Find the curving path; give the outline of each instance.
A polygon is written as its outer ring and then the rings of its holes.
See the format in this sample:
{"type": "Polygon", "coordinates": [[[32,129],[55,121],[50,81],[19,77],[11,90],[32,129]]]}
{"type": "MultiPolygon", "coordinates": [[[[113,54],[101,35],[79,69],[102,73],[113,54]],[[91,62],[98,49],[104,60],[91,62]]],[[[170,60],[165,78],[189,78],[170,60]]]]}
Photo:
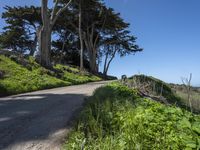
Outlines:
{"type": "Polygon", "coordinates": [[[84,101],[84,98],[91,95],[95,89],[106,84],[106,80],[101,82],[95,82],[82,85],[72,86],[40,91],[34,92],[13,96],[2,98],[0,98],[0,150],[51,150],[59,150],[64,139],[66,135],[70,128],[70,119],[73,115],[81,106],[84,101]]]}

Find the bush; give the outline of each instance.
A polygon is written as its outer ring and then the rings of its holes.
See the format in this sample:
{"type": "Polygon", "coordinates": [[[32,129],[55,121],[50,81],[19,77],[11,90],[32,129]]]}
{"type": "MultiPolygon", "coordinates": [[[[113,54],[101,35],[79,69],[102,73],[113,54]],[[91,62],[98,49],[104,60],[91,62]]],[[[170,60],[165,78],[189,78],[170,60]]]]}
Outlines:
{"type": "Polygon", "coordinates": [[[0,91],[0,97],[3,96],[5,96],[7,92],[7,90],[4,85],[3,86],[0,82],[0,89],[1,93],[0,91]]]}

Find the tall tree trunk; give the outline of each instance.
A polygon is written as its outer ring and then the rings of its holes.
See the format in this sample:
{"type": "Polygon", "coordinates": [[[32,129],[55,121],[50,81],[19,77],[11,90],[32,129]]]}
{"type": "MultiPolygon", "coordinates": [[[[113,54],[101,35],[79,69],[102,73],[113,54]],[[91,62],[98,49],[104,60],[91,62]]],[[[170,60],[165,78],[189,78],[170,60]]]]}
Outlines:
{"type": "Polygon", "coordinates": [[[50,19],[48,15],[48,0],[42,0],[42,5],[41,9],[42,19],[43,24],[39,34],[39,42],[40,58],[40,62],[42,66],[49,68],[51,67],[50,58],[51,41],[51,34],[50,19]]]}
{"type": "Polygon", "coordinates": [[[89,60],[90,72],[93,72],[92,69],[93,71],[92,67],[93,69],[92,63],[93,65],[92,61],[93,63],[93,55],[91,50],[89,49],[88,48],[89,60]]]}
{"type": "Polygon", "coordinates": [[[85,32],[83,35],[83,40],[85,44],[88,54],[89,60],[90,72],[95,73],[96,73],[97,69],[96,71],[96,52],[95,54],[96,50],[92,49],[94,48],[92,47],[87,34],[85,32]]]}
{"type": "Polygon", "coordinates": [[[105,80],[107,75],[106,69],[107,67],[108,53],[107,52],[106,55],[104,65],[104,67],[103,74],[105,80]]]}
{"type": "Polygon", "coordinates": [[[54,25],[61,13],[62,13],[65,11],[72,1],[73,0],[69,0],[62,8],[58,8],[58,6],[59,0],[55,0],[55,4],[52,10],[51,15],[49,15],[48,8],[48,0],[41,0],[41,10],[42,22],[42,26],[40,30],[39,31],[39,38],[38,36],[39,42],[40,58],[40,62],[42,66],[49,68],[51,68],[50,56],[51,44],[51,37],[52,29],[54,25]]]}
{"type": "MultiPolygon", "coordinates": [[[[97,23],[93,23],[89,28],[88,26],[85,32],[83,32],[83,39],[85,43],[86,47],[88,51],[90,67],[90,71],[93,73],[98,73],[97,57],[98,43],[100,36],[100,35],[98,32],[95,36],[95,24],[97,23]]],[[[102,30],[104,26],[106,21],[106,16],[103,21],[102,30]]],[[[80,31],[79,32],[80,34],[80,31]]]]}
{"type": "Polygon", "coordinates": [[[104,66],[104,73],[103,71],[104,74],[105,79],[107,77],[107,73],[111,63],[113,60],[116,54],[117,50],[117,49],[116,47],[109,61],[108,60],[108,53],[107,52],[104,66]],[[108,61],[108,63],[106,62],[108,61]]]}
{"type": "Polygon", "coordinates": [[[47,27],[43,27],[40,32],[39,38],[39,42],[40,56],[40,61],[41,65],[48,68],[51,67],[50,57],[51,41],[51,30],[47,27]]]}
{"type": "Polygon", "coordinates": [[[105,80],[107,77],[107,66],[109,53],[110,49],[110,45],[107,45],[103,48],[107,50],[104,63],[104,67],[103,74],[105,80]]]}
{"type": "Polygon", "coordinates": [[[95,52],[97,52],[95,48],[91,51],[90,50],[91,55],[90,53],[90,69],[92,73],[97,73],[98,72],[97,67],[97,61],[96,63],[97,59],[96,61],[97,57],[97,53],[95,52]]]}
{"type": "Polygon", "coordinates": [[[82,31],[82,9],[81,8],[82,6],[81,1],[83,0],[80,0],[79,5],[79,31],[80,45],[80,70],[83,70],[84,66],[83,65],[83,46],[82,31]]]}

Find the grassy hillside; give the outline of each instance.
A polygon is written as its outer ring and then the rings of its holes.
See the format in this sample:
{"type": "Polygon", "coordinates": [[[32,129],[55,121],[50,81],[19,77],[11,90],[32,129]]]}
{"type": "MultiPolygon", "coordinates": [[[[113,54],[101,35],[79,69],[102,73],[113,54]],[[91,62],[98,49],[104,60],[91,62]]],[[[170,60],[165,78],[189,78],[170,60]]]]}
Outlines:
{"type": "Polygon", "coordinates": [[[189,150],[196,149],[200,149],[200,116],[191,114],[191,113],[175,106],[168,106],[148,99],[142,98],[138,95],[136,90],[115,83],[99,89],[97,89],[93,96],[87,101],[75,125],[74,129],[71,133],[64,147],[67,150],[85,149],[86,150],[123,150],[146,149],[150,150],[171,149],[176,150],[185,149],[189,150]]]}
{"type": "Polygon", "coordinates": [[[140,75],[136,75],[134,76],[128,80],[128,84],[132,82],[136,83],[130,86],[134,87],[132,88],[137,88],[143,92],[146,92],[148,94],[157,96],[161,96],[165,97],[168,101],[168,102],[173,103],[178,103],[180,102],[180,98],[176,95],[168,84],[156,78],[150,76],[140,75]]]}
{"type": "Polygon", "coordinates": [[[38,64],[35,61],[33,57],[29,57],[28,59],[21,58],[19,59],[18,57],[14,56],[7,57],[3,55],[0,55],[0,96],[15,94],[32,91],[50,88],[65,86],[84,83],[93,81],[97,81],[102,80],[98,77],[93,75],[88,73],[89,72],[81,73],[77,68],[73,68],[68,66],[58,65],[54,66],[53,72],[52,70],[48,70],[42,67],[38,64]]]}
{"type": "MultiPolygon", "coordinates": [[[[144,95],[148,95],[162,99],[163,98],[170,104],[175,104],[179,106],[187,109],[190,110],[189,101],[188,103],[186,88],[182,85],[169,84],[164,82],[160,80],[150,76],[140,75],[135,75],[127,80],[124,84],[132,88],[135,88],[139,90],[141,92],[146,94],[144,95]]],[[[199,88],[191,87],[191,100],[193,111],[194,112],[199,113],[200,111],[200,95],[199,88]]]]}
{"type": "MultiPolygon", "coordinates": [[[[188,95],[188,94],[185,87],[183,86],[185,85],[171,84],[170,85],[171,87],[176,94],[177,95],[180,97],[182,102],[187,106],[189,106],[188,95]]],[[[194,111],[200,112],[200,88],[196,87],[191,87],[191,104],[194,111]]]]}

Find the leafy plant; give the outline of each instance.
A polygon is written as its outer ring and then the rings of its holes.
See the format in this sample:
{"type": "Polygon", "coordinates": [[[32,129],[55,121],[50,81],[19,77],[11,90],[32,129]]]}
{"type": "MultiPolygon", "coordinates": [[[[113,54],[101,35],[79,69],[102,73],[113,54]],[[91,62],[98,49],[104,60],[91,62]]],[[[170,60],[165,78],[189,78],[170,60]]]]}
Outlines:
{"type": "Polygon", "coordinates": [[[102,149],[107,150],[114,149],[118,150],[127,149],[176,149],[199,149],[199,141],[200,116],[191,114],[191,113],[183,109],[173,106],[167,106],[157,102],[137,96],[137,90],[131,89],[118,83],[113,83],[107,86],[97,89],[93,96],[87,101],[79,117],[75,123],[74,129],[69,136],[63,149],[83,149],[87,150],[94,149],[102,149]]]}

